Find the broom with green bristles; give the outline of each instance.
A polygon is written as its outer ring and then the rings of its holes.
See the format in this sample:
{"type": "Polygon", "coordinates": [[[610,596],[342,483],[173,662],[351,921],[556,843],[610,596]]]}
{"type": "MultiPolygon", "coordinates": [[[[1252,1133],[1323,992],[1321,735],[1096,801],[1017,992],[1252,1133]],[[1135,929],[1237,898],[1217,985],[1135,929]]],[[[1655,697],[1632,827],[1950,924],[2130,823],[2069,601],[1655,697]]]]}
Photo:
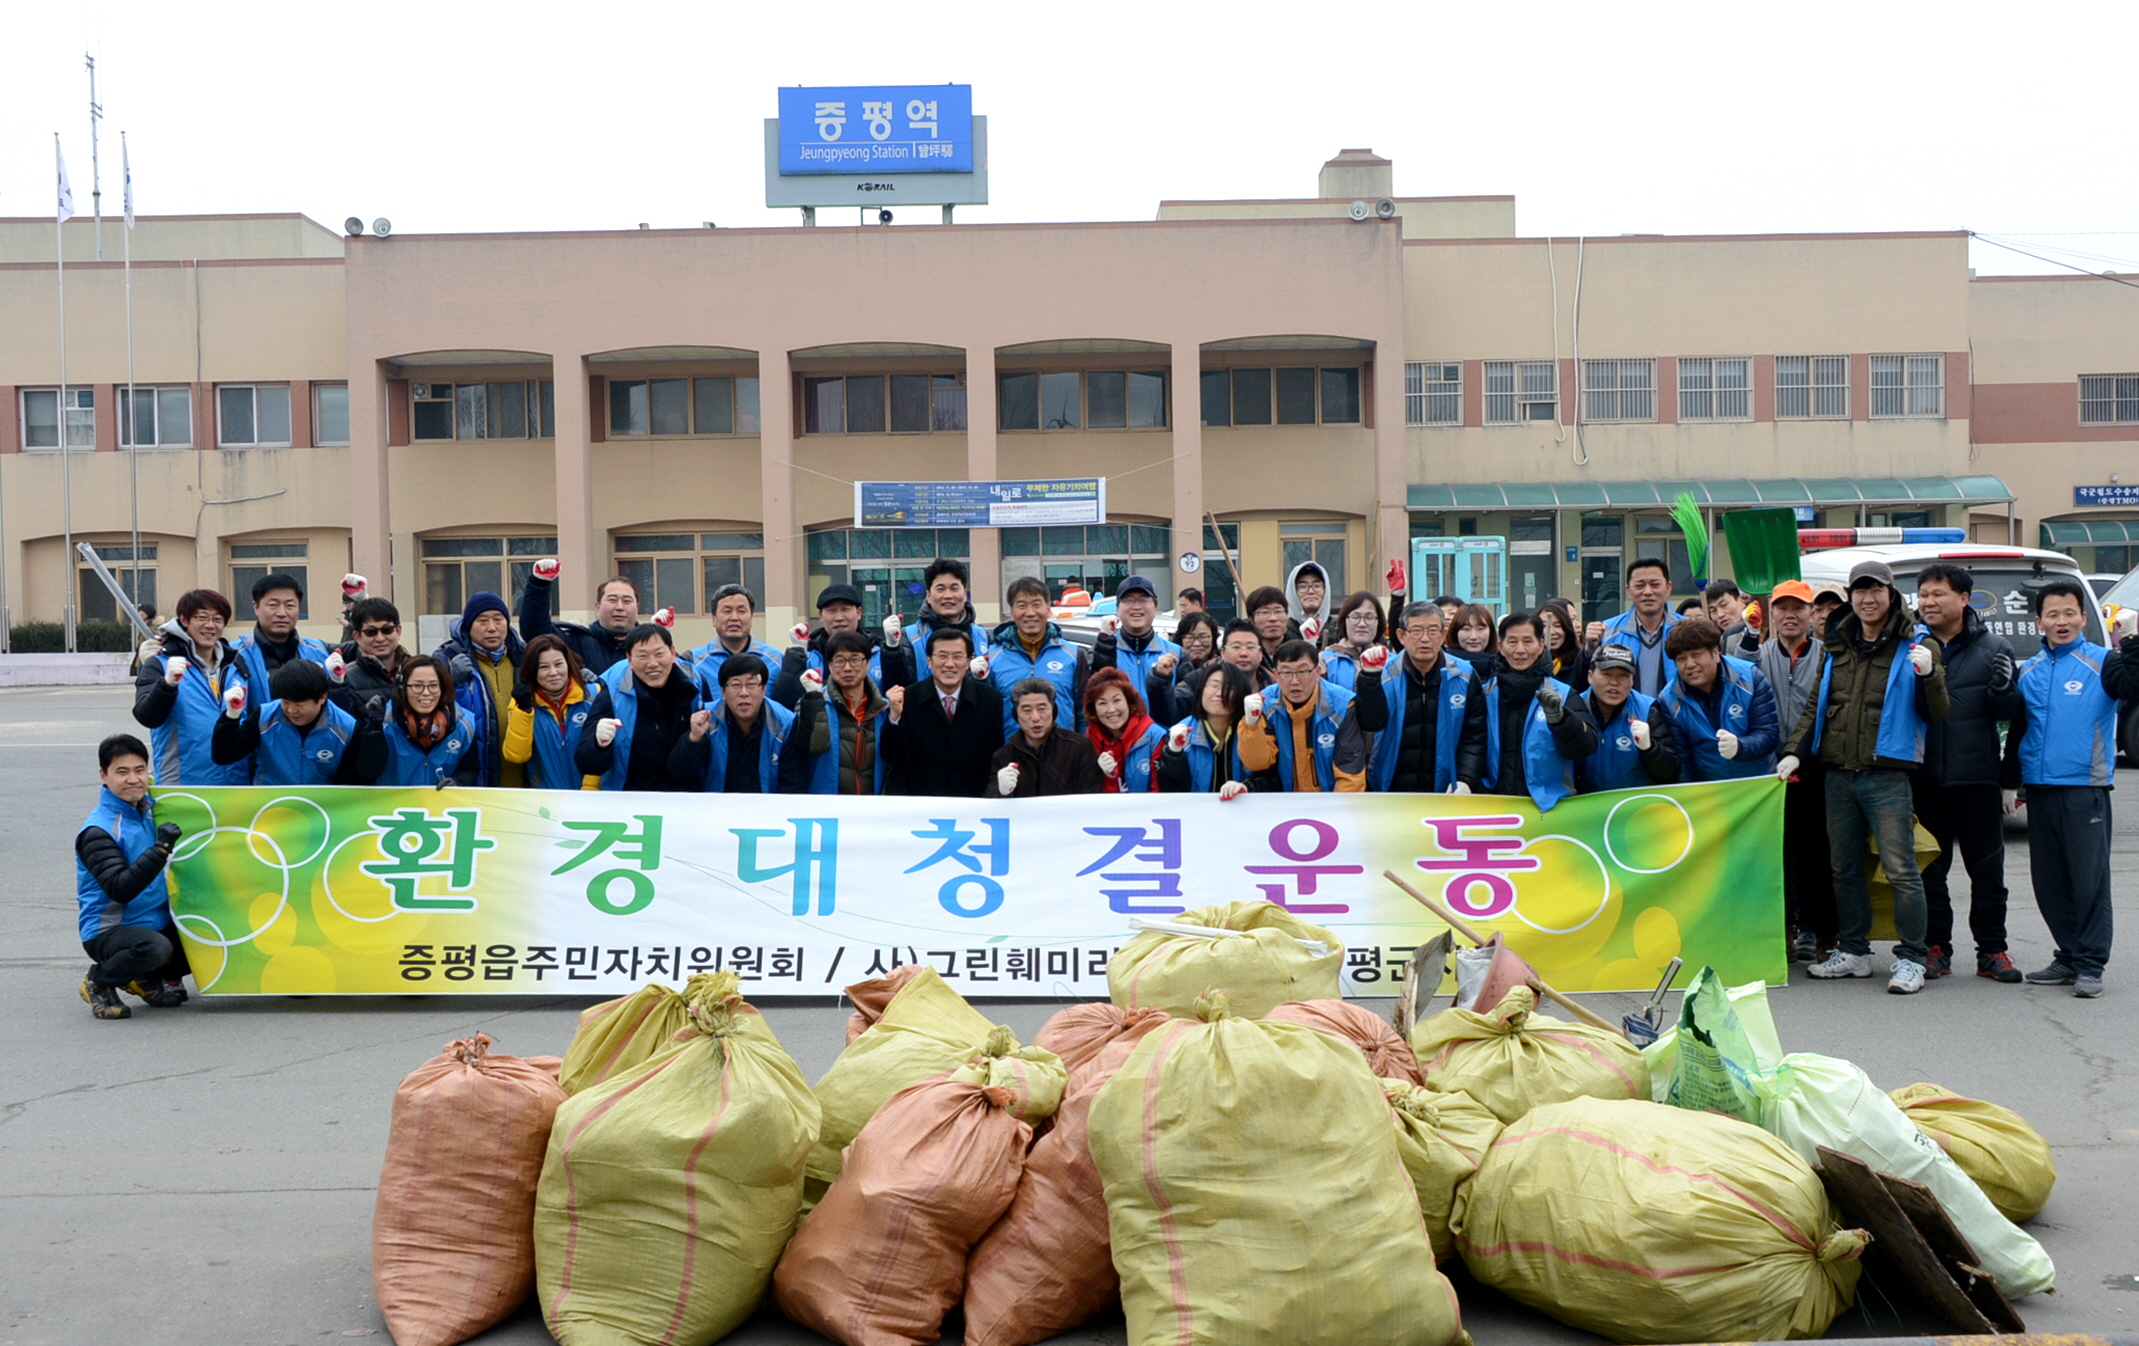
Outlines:
{"type": "Polygon", "coordinates": [[[1690,568],[1697,591],[1705,585],[1709,545],[1709,534],[1698,502],[1690,492],[1680,492],[1670,512],[1685,536],[1690,568]]]}

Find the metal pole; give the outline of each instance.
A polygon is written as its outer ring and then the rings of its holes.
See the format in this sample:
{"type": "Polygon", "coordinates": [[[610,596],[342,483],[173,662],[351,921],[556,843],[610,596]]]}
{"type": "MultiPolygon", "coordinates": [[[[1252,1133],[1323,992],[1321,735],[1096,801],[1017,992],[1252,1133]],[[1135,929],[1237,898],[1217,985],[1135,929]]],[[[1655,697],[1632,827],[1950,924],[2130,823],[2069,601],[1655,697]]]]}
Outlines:
{"type": "Polygon", "coordinates": [[[58,443],[63,473],[63,649],[70,654],[75,652],[76,640],[73,574],[74,570],[74,553],[71,532],[71,465],[69,439],[69,415],[66,364],[66,333],[64,287],[64,220],[56,223],[56,273],[58,293],[59,329],[58,443]]]}
{"type": "Polygon", "coordinates": [[[137,458],[139,443],[138,406],[135,385],[135,365],[130,262],[132,221],[130,165],[124,154],[125,134],[122,130],[122,161],[127,163],[126,204],[126,226],[123,232],[123,254],[128,375],[126,415],[122,422],[128,432],[128,454],[131,520],[131,568],[127,588],[131,591],[133,605],[140,602],[141,543],[140,538],[137,458]]]}
{"type": "Polygon", "coordinates": [[[98,167],[98,126],[102,112],[96,93],[95,58],[85,52],[85,61],[89,76],[90,92],[90,126],[92,141],[92,196],[95,225],[95,259],[100,263],[103,259],[101,225],[101,197],[98,167]]]}

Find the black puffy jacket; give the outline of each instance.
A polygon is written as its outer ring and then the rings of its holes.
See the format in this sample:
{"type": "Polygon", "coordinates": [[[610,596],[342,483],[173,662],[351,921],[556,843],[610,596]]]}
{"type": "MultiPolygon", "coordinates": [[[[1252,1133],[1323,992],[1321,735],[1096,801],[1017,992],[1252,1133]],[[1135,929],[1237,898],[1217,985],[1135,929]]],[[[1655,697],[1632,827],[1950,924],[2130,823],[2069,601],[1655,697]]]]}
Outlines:
{"type": "Polygon", "coordinates": [[[1926,724],[1925,756],[1917,777],[1926,785],[1998,785],[2002,752],[1998,724],[2018,714],[2022,699],[2010,676],[2003,689],[1992,687],[1993,667],[2001,651],[2018,664],[2007,639],[1990,631],[1972,608],[1964,613],[1962,630],[1951,643],[1941,647],[1950,709],[1946,719],[1926,724]]]}

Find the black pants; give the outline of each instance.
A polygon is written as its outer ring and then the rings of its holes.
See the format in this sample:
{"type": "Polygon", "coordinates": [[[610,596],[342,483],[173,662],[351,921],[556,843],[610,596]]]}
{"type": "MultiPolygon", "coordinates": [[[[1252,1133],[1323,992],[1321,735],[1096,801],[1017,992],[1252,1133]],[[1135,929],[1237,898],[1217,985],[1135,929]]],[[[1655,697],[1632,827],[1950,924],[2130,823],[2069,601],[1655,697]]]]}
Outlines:
{"type": "Polygon", "coordinates": [[[1927,943],[1953,949],[1954,912],[1948,881],[1957,849],[1970,882],[1969,924],[1978,959],[2007,950],[2006,917],[2008,894],[2003,875],[2004,851],[2002,794],[1996,785],[1934,785],[1920,779],[1915,783],[1914,804],[1918,820],[1940,844],[1940,855],[1922,871],[1927,905],[1927,943]]]}
{"type": "Polygon", "coordinates": [[[102,931],[92,939],[83,942],[84,949],[95,964],[90,971],[89,980],[101,986],[118,986],[134,980],[151,981],[178,980],[190,970],[176,931],[121,925],[102,931]]]}
{"type": "Polygon", "coordinates": [[[2026,792],[2031,877],[2039,909],[2056,945],[2055,958],[2082,975],[2101,976],[2109,956],[2112,938],[2110,866],[2111,807],[2109,789],[2077,786],[2028,786],[2026,792]]]}
{"type": "Polygon", "coordinates": [[[1824,789],[1825,768],[1816,758],[1802,762],[1797,781],[1786,786],[1783,849],[1789,923],[1801,931],[1811,931],[1823,950],[1837,945],[1839,923],[1834,894],[1824,789]]]}

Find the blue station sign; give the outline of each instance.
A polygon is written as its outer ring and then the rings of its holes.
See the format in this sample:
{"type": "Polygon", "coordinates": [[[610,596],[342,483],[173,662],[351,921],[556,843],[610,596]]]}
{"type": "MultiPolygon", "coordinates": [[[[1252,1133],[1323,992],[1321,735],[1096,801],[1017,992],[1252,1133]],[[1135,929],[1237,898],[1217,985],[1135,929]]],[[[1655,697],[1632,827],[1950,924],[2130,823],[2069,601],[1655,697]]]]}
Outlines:
{"type": "Polygon", "coordinates": [[[780,175],[846,174],[969,173],[974,170],[972,85],[947,84],[918,86],[784,87],[779,90],[779,171],[780,175]]]}

